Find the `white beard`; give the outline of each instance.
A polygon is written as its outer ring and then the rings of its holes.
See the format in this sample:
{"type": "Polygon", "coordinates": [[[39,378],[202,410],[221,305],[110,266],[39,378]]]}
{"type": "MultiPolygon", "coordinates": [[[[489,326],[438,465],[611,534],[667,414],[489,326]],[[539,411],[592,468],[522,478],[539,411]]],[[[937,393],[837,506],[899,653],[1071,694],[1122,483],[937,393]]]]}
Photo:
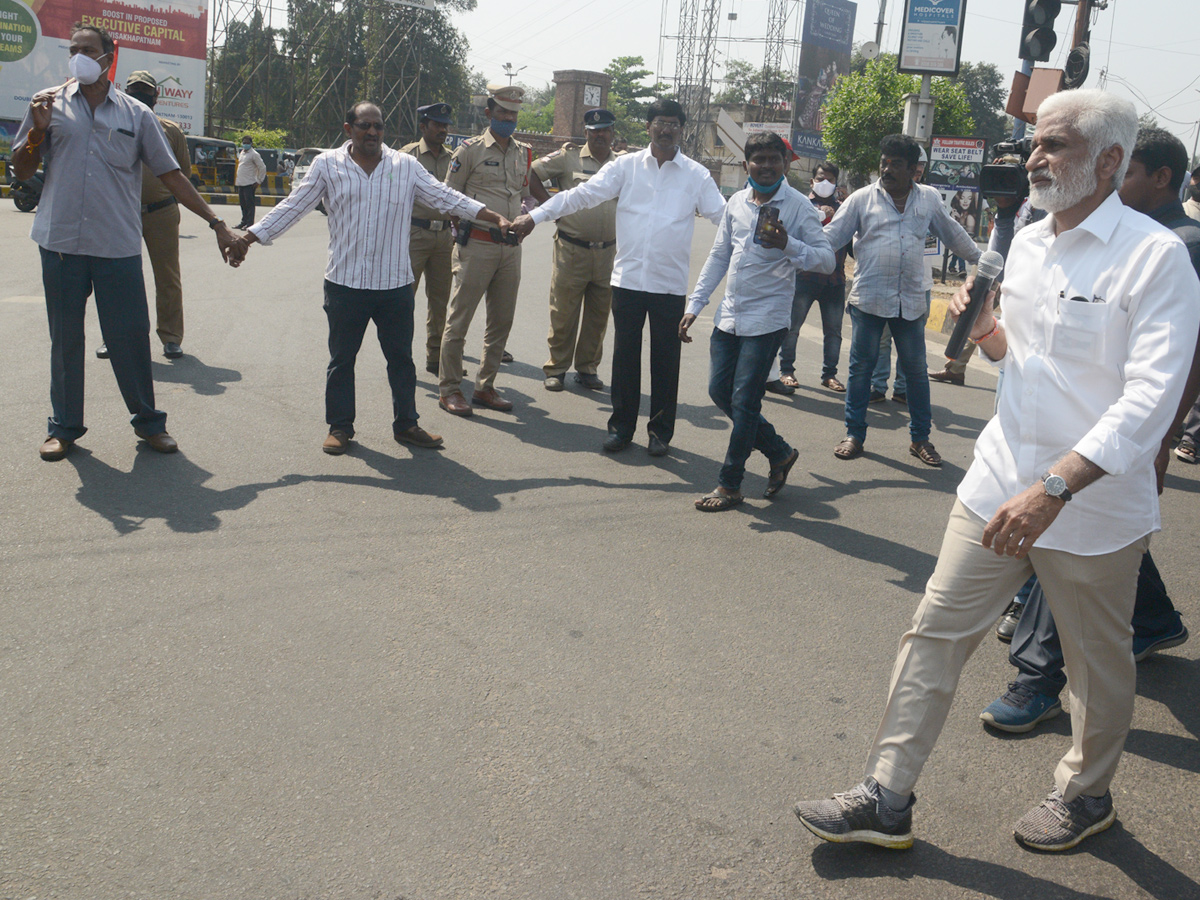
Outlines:
{"type": "Polygon", "coordinates": [[[1050,173],[1048,167],[1043,167],[1030,173],[1030,200],[1033,206],[1051,213],[1057,213],[1071,208],[1095,192],[1098,186],[1098,181],[1093,164],[1081,164],[1071,167],[1056,177],[1050,173]],[[1049,184],[1034,185],[1033,178],[1043,176],[1051,179],[1049,184]]]}

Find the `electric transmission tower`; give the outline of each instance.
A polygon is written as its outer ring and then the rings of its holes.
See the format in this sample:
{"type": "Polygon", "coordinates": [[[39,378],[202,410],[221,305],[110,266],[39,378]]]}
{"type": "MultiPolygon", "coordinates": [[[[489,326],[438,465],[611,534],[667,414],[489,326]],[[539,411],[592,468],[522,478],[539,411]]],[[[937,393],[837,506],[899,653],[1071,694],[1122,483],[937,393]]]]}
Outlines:
{"type": "Polygon", "coordinates": [[[680,15],[680,32],[678,40],[676,60],[676,92],[688,118],[683,144],[689,154],[696,157],[703,146],[703,135],[709,124],[707,120],[711,100],[713,77],[717,51],[716,45],[722,0],[681,0],[680,15]]]}
{"type": "Polygon", "coordinates": [[[764,111],[774,105],[780,98],[781,89],[780,76],[782,69],[789,0],[770,0],[768,9],[766,39],[760,98],[760,104],[764,111]]]}

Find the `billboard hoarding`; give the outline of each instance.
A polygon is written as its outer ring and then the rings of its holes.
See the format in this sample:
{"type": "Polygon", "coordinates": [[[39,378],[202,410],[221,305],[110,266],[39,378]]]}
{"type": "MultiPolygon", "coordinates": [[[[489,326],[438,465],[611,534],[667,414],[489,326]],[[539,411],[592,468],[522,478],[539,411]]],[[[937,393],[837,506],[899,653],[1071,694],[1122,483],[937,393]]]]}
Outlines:
{"type": "Polygon", "coordinates": [[[792,143],[795,154],[809,158],[824,159],[829,154],[821,139],[824,103],[840,76],[849,72],[857,4],[848,0],[809,0],[805,7],[797,89],[793,105],[793,128],[792,143]]]}
{"type": "Polygon", "coordinates": [[[204,124],[208,7],[204,1],[178,2],[171,0],[118,0],[101,4],[88,0],[0,0],[0,118],[22,120],[34,92],[63,83],[69,73],[67,67],[72,26],[76,21],[106,29],[118,43],[118,56],[115,84],[121,89],[131,71],[148,70],[159,84],[160,96],[155,112],[177,123],[188,134],[203,134],[204,124]]]}
{"type": "Polygon", "coordinates": [[[897,69],[901,72],[907,73],[952,76],[959,74],[963,24],[967,0],[906,0],[897,69]]]}
{"type": "Polygon", "coordinates": [[[978,240],[982,223],[979,184],[980,171],[985,160],[986,140],[977,137],[933,136],[931,144],[925,183],[938,189],[949,214],[974,237],[978,240]]]}

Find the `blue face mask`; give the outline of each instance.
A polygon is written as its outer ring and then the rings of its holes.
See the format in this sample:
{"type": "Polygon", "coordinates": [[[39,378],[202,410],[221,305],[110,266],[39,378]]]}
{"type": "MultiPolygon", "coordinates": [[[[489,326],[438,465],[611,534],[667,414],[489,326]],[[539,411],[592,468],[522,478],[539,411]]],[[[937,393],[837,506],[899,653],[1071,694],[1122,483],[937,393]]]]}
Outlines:
{"type": "Polygon", "coordinates": [[[252,145],[249,143],[244,143],[241,145],[243,150],[247,150],[251,149],[252,145]]]}
{"type": "Polygon", "coordinates": [[[515,132],[517,123],[514,121],[506,121],[498,120],[493,118],[490,124],[490,128],[496,136],[503,138],[507,138],[515,132]]]}
{"type": "Polygon", "coordinates": [[[767,186],[762,185],[756,182],[753,178],[748,176],[748,182],[752,189],[761,194],[768,194],[772,193],[779,188],[784,181],[786,176],[781,176],[776,182],[771,185],[767,186]]]}

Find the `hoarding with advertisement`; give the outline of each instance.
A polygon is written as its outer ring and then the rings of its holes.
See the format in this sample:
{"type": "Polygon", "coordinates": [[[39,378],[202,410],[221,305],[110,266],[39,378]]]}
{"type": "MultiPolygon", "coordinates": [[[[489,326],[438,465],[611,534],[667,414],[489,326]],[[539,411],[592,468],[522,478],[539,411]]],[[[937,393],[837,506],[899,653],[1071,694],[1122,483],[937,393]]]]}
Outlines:
{"type": "Polygon", "coordinates": [[[67,65],[72,26],[77,22],[106,29],[117,42],[118,56],[115,80],[119,88],[132,71],[148,70],[159,83],[160,96],[155,112],[178,123],[186,133],[203,134],[204,121],[208,6],[204,0],[114,0],[0,0],[0,119],[22,120],[34,92],[64,83],[69,74],[67,65]]]}
{"type": "Polygon", "coordinates": [[[840,76],[849,72],[853,41],[856,3],[845,0],[809,0],[805,8],[797,90],[793,105],[793,151],[800,156],[824,160],[828,153],[821,139],[824,103],[840,76]]]}
{"type": "Polygon", "coordinates": [[[982,222],[979,188],[980,171],[985,158],[986,144],[985,139],[973,137],[935,136],[931,142],[928,167],[923,182],[940,190],[944,204],[953,218],[976,239],[980,237],[982,222]]]}
{"type": "Polygon", "coordinates": [[[897,70],[907,73],[955,76],[959,71],[963,22],[965,14],[966,0],[906,0],[897,70]]]}

